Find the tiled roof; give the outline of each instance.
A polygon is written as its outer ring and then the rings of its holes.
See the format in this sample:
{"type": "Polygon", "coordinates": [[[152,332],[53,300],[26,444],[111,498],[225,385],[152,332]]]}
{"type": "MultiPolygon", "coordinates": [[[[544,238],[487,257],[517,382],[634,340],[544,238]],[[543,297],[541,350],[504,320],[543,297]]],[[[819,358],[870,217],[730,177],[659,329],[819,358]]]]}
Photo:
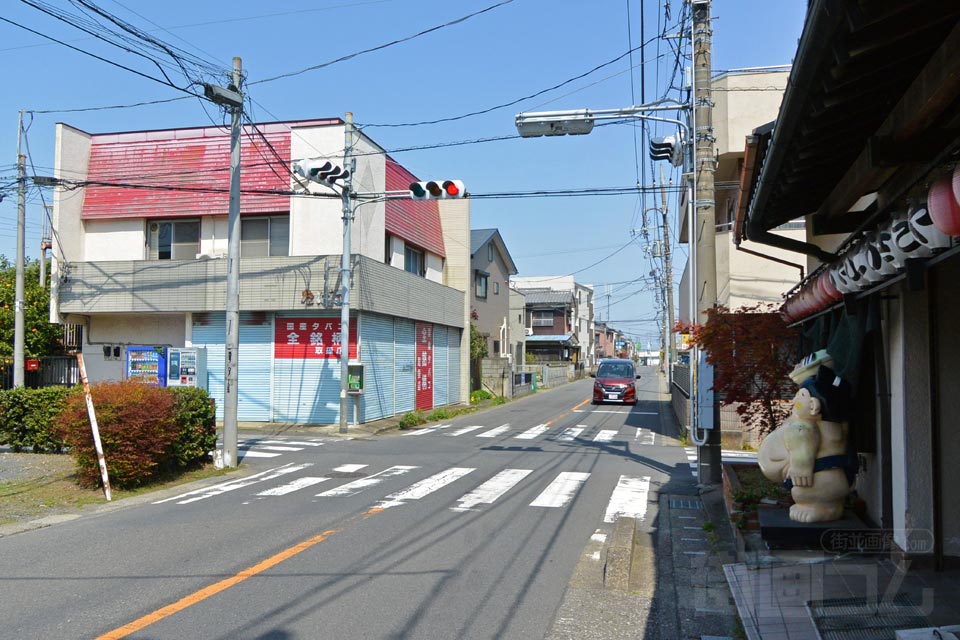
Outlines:
{"type": "Polygon", "coordinates": [[[497,233],[497,228],[491,229],[471,229],[471,254],[474,254],[497,233]]]}
{"type": "MultiPolygon", "coordinates": [[[[417,201],[406,199],[392,199],[385,202],[385,221],[386,231],[417,247],[445,257],[445,253],[438,205],[437,201],[417,201]]],[[[411,182],[419,179],[387,155],[386,160],[386,177],[385,186],[387,191],[408,189],[411,182]]]]}
{"type": "Polygon", "coordinates": [[[534,304],[571,305],[574,299],[572,292],[566,291],[557,291],[538,289],[518,289],[525,297],[525,304],[529,305],[534,304]]]}

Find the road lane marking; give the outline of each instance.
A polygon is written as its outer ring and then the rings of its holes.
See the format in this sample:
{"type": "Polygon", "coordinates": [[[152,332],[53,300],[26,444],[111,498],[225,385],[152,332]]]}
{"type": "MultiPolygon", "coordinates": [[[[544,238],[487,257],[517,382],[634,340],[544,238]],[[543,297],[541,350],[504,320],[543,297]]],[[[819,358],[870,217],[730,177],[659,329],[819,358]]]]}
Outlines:
{"type": "Polygon", "coordinates": [[[159,504],[175,501],[179,504],[186,504],[252,485],[264,481],[269,480],[310,467],[313,463],[307,463],[296,465],[290,464],[261,472],[247,477],[229,481],[198,489],[161,500],[152,503],[159,504]]]}
{"type": "Polygon", "coordinates": [[[546,432],[549,428],[549,424],[541,424],[531,428],[524,432],[516,436],[515,435],[515,439],[533,439],[546,432]]]}
{"type": "Polygon", "coordinates": [[[586,404],[592,400],[589,398],[576,405],[571,410],[575,411],[579,409],[586,404]]]}
{"type": "Polygon", "coordinates": [[[477,435],[476,437],[487,438],[492,438],[497,436],[509,430],[510,426],[509,424],[505,424],[498,427],[492,429],[483,433],[477,435]]]}
{"type": "Polygon", "coordinates": [[[416,466],[397,465],[389,468],[376,474],[363,478],[354,481],[318,494],[317,497],[349,497],[355,495],[360,492],[369,487],[378,484],[388,478],[398,476],[417,468],[416,466]]]}
{"type": "Polygon", "coordinates": [[[459,429],[455,431],[443,434],[443,435],[448,436],[459,436],[485,427],[482,425],[476,425],[474,426],[469,426],[459,429]]]}
{"type": "Polygon", "coordinates": [[[302,446],[318,447],[322,446],[326,443],[320,442],[299,441],[293,440],[261,440],[256,442],[258,444],[275,444],[279,445],[302,446]]]}
{"type": "Polygon", "coordinates": [[[238,448],[242,450],[248,449],[255,446],[259,450],[272,451],[289,452],[302,451],[303,447],[282,446],[276,445],[269,445],[259,442],[239,446],[238,448]]]}
{"type": "Polygon", "coordinates": [[[96,640],[119,640],[139,631],[146,627],[177,613],[265,571],[325,540],[340,531],[336,529],[331,529],[323,532],[276,554],[234,575],[195,592],[171,604],[100,636],[96,640]]]}
{"type": "Polygon", "coordinates": [[[377,504],[374,509],[381,510],[396,506],[401,506],[407,501],[418,500],[434,492],[472,472],[476,468],[451,468],[420,481],[401,491],[390,494],[377,504]]]}
{"type": "Polygon", "coordinates": [[[480,504],[492,504],[529,474],[533,471],[526,469],[505,469],[459,499],[457,506],[449,507],[456,512],[465,512],[480,504]]]}
{"type": "Polygon", "coordinates": [[[442,424],[429,427],[418,429],[414,431],[408,433],[402,434],[405,436],[410,436],[421,435],[453,426],[449,424],[442,424]]]}
{"type": "Polygon", "coordinates": [[[240,446],[238,448],[238,457],[242,459],[243,457],[256,458],[271,458],[280,456],[280,453],[272,453],[255,450],[240,446]]]}
{"type": "Polygon", "coordinates": [[[625,411],[603,410],[593,409],[589,410],[579,409],[573,411],[576,413],[596,413],[617,414],[621,414],[626,415],[632,413],[629,411],[625,411]]]}
{"type": "Polygon", "coordinates": [[[612,523],[620,516],[642,519],[646,514],[650,480],[649,476],[638,477],[626,476],[621,476],[619,481],[613,492],[609,501],[604,519],[605,523],[612,523]]]}
{"type": "Polygon", "coordinates": [[[617,434],[617,430],[600,430],[593,440],[593,442],[611,442],[617,434]]]}
{"type": "Polygon", "coordinates": [[[577,472],[561,472],[529,506],[554,508],[561,507],[571,500],[580,487],[589,477],[591,473],[577,472]]]}
{"type": "Polygon", "coordinates": [[[256,494],[258,496],[281,496],[321,483],[330,479],[326,477],[315,477],[308,476],[298,478],[287,484],[266,490],[256,494]]]}
{"type": "Polygon", "coordinates": [[[557,439],[560,441],[572,441],[576,439],[585,429],[581,427],[567,428],[557,439]]]}
{"type": "Polygon", "coordinates": [[[367,464],[348,464],[339,466],[334,469],[335,472],[346,473],[353,473],[358,471],[368,466],[367,464]]]}

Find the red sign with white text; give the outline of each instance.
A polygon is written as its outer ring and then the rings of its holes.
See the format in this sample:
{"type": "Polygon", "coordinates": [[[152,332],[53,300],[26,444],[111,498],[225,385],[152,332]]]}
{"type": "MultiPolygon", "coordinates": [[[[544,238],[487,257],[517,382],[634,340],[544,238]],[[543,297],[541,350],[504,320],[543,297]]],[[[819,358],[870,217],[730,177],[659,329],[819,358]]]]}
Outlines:
{"type": "Polygon", "coordinates": [[[418,323],[416,325],[416,364],[415,368],[416,380],[416,409],[431,409],[433,404],[433,325],[429,323],[418,323]]]}
{"type": "MultiPolygon", "coordinates": [[[[277,318],[275,324],[275,359],[339,359],[341,355],[341,320],[337,318],[277,318]]],[[[350,322],[350,347],[349,357],[354,360],[357,356],[357,322],[350,322]]]]}

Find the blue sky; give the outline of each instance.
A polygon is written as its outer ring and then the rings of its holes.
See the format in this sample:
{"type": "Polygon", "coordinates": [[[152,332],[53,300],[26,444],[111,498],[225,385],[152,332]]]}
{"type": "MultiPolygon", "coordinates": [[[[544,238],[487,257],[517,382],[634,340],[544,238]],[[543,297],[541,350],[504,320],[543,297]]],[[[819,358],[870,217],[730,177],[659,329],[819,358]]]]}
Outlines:
{"type": "MultiPolygon", "coordinates": [[[[662,96],[675,61],[668,42],[654,38],[663,28],[664,2],[643,1],[644,33],[641,37],[641,0],[514,0],[465,21],[389,47],[303,74],[248,86],[255,121],[340,117],[349,110],[362,125],[400,124],[453,117],[501,105],[552,87],[623,55],[646,40],[643,93],[639,51],[565,86],[511,106],[441,124],[397,127],[366,126],[364,132],[388,150],[515,135],[514,117],[519,111],[620,108],[662,96]]],[[[97,6],[227,72],[233,56],[241,56],[249,83],[323,63],[407,37],[499,3],[495,0],[448,2],[429,0],[320,0],[314,3],[235,1],[230,4],[175,0],[154,3],[97,0],[97,6]]],[[[659,203],[632,196],[478,199],[472,203],[472,228],[498,227],[522,275],[561,275],[575,272],[579,282],[597,285],[597,310],[615,326],[657,347],[654,295],[641,284],[612,284],[608,317],[605,283],[628,283],[652,270],[641,238],[608,258],[639,232],[641,209],[659,203]]],[[[639,147],[640,176],[634,142],[636,128],[622,124],[598,127],[588,136],[506,140],[394,153],[394,157],[421,178],[460,178],[474,194],[624,186],[653,181],[645,150],[639,147]]],[[[15,175],[17,111],[74,109],[178,98],[185,94],[0,21],[0,62],[7,84],[1,95],[0,179],[15,175]]],[[[802,26],[807,0],[715,0],[713,69],[790,64],[802,26]]],[[[225,121],[211,105],[192,99],[126,109],[33,114],[27,138],[37,174],[48,174],[53,163],[55,122],[64,122],[90,132],[197,126],[225,121]]],[[[144,73],[156,75],[156,67],[136,55],[106,45],[21,1],[6,0],[1,17],[144,73]]],[[[15,257],[16,202],[12,193],[0,203],[0,255],[15,257]]],[[[43,207],[34,188],[27,209],[27,257],[38,257],[43,207]]],[[[672,0],[668,32],[674,32],[684,2],[672,0]]],[[[686,251],[680,246],[675,255],[675,280],[681,275],[686,251]]],[[[57,9],[78,13],[67,0],[48,0],[57,9]]]]}

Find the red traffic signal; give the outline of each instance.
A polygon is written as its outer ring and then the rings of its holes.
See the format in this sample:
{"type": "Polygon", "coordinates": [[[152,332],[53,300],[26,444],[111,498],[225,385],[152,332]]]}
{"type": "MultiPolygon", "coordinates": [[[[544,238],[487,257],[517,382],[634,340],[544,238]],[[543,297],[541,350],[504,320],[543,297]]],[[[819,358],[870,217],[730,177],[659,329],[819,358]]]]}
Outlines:
{"type": "Polygon", "coordinates": [[[409,187],[410,197],[415,200],[429,200],[442,199],[463,198],[466,194],[463,182],[458,180],[447,180],[443,181],[423,181],[411,183],[409,187]]]}

